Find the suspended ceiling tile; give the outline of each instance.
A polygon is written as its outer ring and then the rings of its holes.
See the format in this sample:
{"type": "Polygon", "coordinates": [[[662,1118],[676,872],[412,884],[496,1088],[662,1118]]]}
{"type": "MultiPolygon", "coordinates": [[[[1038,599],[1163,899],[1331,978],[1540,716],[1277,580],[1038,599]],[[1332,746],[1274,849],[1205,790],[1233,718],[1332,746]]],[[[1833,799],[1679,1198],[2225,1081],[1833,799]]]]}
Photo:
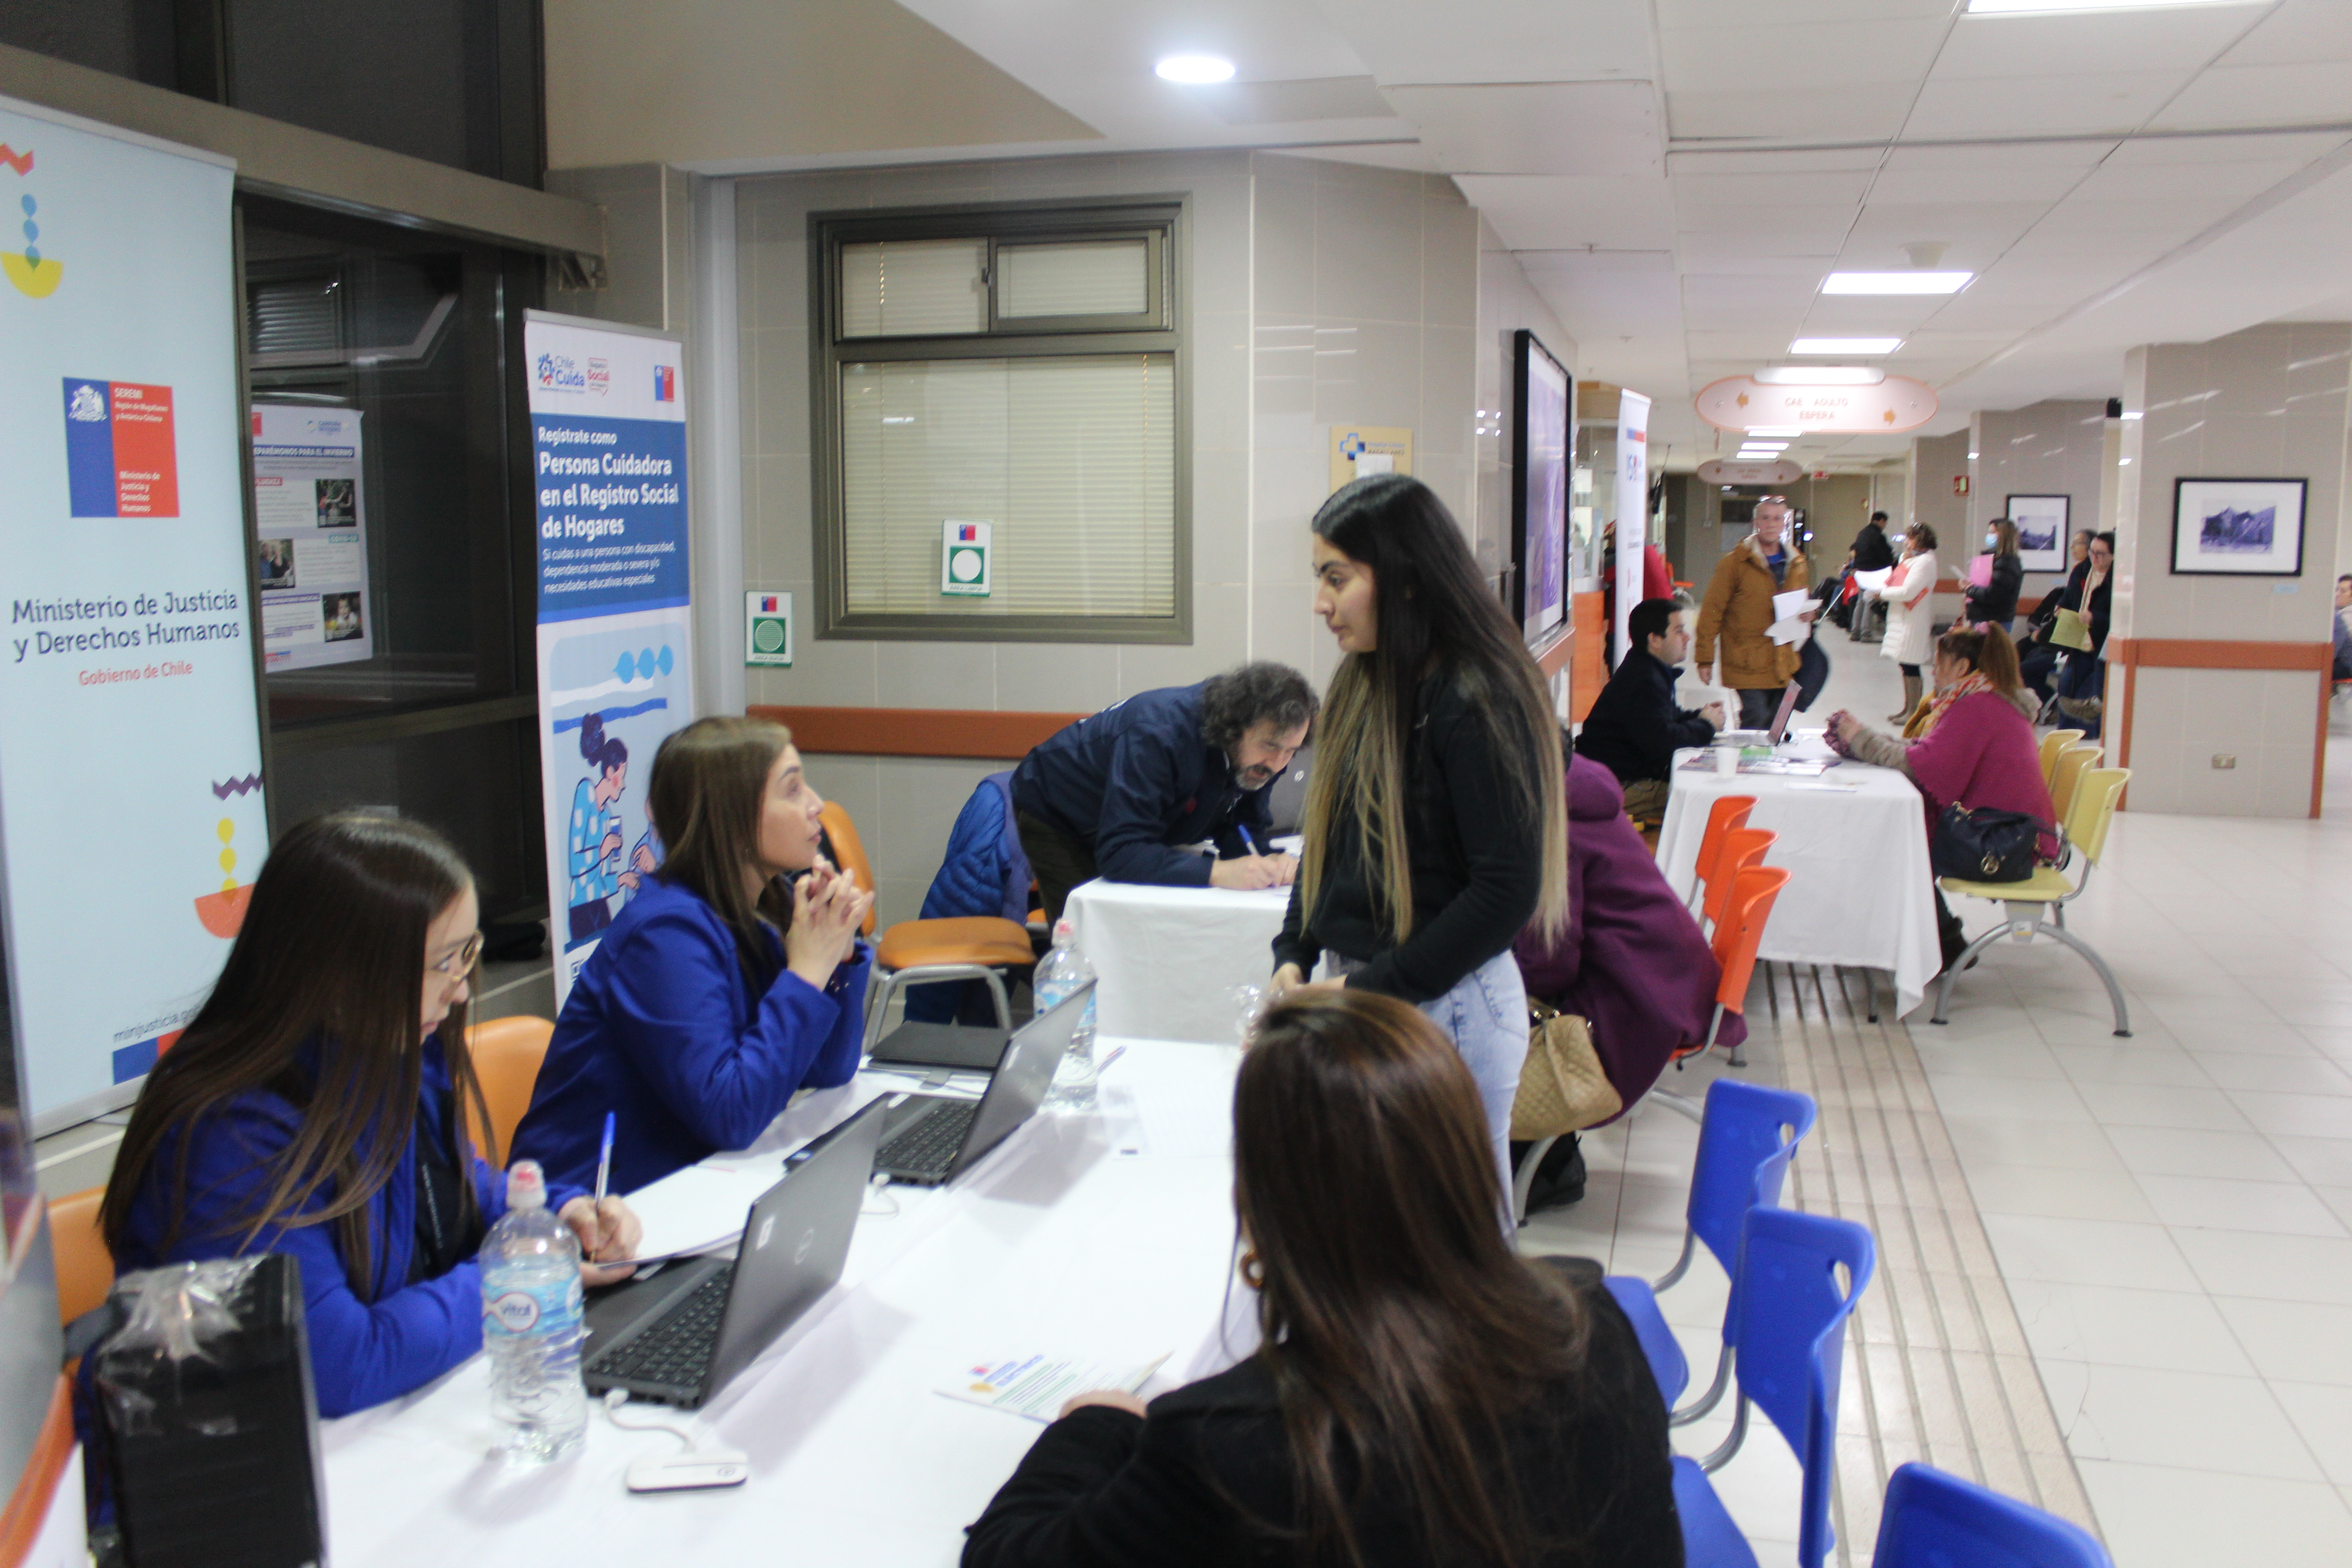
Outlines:
{"type": "Polygon", "coordinates": [[[1770,23],[1759,25],[1752,12],[1738,25],[1711,24],[1691,29],[1663,25],[1658,37],[1664,80],[1674,91],[1703,94],[1745,92],[1763,84],[1792,97],[1828,92],[1842,96],[1856,89],[1880,85],[1906,88],[1927,73],[1935,59],[1947,26],[1940,17],[1861,19],[1810,24],[1788,20],[1776,7],[1770,23]]]}
{"type": "Polygon", "coordinates": [[[2187,238],[2233,212],[2261,190],[2252,184],[2242,192],[2184,191],[2167,200],[2107,200],[2078,195],[2055,205],[2032,230],[2037,242],[2074,236],[2171,237],[2177,240],[2187,238]]]}
{"type": "Polygon", "coordinates": [[[1677,143],[1685,140],[1771,138],[1864,142],[1892,137],[1901,129],[1915,89],[1909,82],[1860,82],[1835,91],[1788,92],[1770,87],[1705,91],[1678,89],[1668,74],[1666,98],[1669,132],[1677,143]]]}
{"type": "Polygon", "coordinates": [[[1920,90],[1916,104],[1903,131],[1906,138],[2001,137],[2123,132],[2138,126],[2184,84],[2189,73],[2181,70],[2104,72],[2061,76],[2016,74],[1998,80],[1930,79],[1920,90]]]}
{"type": "Polygon", "coordinates": [[[1455,174],[1623,176],[1664,174],[1662,131],[1657,121],[1654,92],[1648,82],[1612,81],[1461,86],[1406,86],[1388,89],[1387,95],[1399,112],[1415,123],[1441,166],[1455,174]]]}
{"type": "Polygon", "coordinates": [[[1196,96],[1219,119],[1234,125],[1284,124],[1310,121],[1394,118],[1394,112],[1368,75],[1286,80],[1237,81],[1201,88],[1196,96]]]}
{"type": "Polygon", "coordinates": [[[1668,174],[1673,176],[1730,174],[1798,174],[1847,171],[1869,172],[1880,166],[1885,155],[1876,148],[1862,147],[1803,151],[1739,150],[1671,151],[1668,155],[1668,174]]]}
{"type": "MultiPolygon", "coordinates": [[[[1851,262],[1863,246],[1884,245],[1889,251],[1888,265],[1898,268],[1909,263],[1900,246],[1920,241],[1937,241],[1978,251],[1979,267],[2050,210],[2051,202],[1912,203],[1874,201],[1864,209],[1846,245],[1843,258],[1851,262]]],[[[1938,266],[1978,270],[1967,260],[1948,252],[1938,266]]]]}
{"type": "Polygon", "coordinates": [[[1486,215],[1509,248],[1516,251],[1582,248],[1664,250],[1674,244],[1675,216],[1667,184],[1664,179],[1462,174],[1454,180],[1471,204],[1486,215]]]}
{"type": "MultiPolygon", "coordinates": [[[[1891,18],[1933,19],[1948,16],[1953,8],[1950,0],[1774,0],[1770,15],[1791,25],[1823,23],[1867,23],[1891,18]]],[[[1753,25],[1759,11],[1752,0],[1658,0],[1657,12],[1661,29],[1687,29],[1753,25]]]]}
{"type": "Polygon", "coordinates": [[[2200,68],[2245,33],[2259,13],[2248,6],[2189,6],[2168,9],[2048,15],[1962,16],[1935,63],[1935,79],[2012,79],[2023,61],[2042,74],[2095,74],[2136,70],[2187,72],[2200,68]]]}
{"type": "Polygon", "coordinates": [[[2233,163],[2265,160],[2296,163],[2306,163],[2346,145],[2348,136],[2342,131],[2325,132],[2260,132],[2230,135],[2137,136],[2119,143],[2104,163],[2105,166],[2185,166],[2209,163],[2233,163]]]}
{"type": "Polygon", "coordinates": [[[1817,281],[1834,266],[1836,245],[1832,243],[1806,247],[1791,237],[1771,233],[1758,236],[1732,232],[1713,234],[1678,234],[1675,247],[1684,270],[1692,273],[1723,273],[1805,277],[1817,281]]]}
{"type": "MultiPolygon", "coordinates": [[[[1673,184],[1678,200],[1697,204],[1768,205],[1794,204],[1859,205],[1871,184],[1871,170],[1855,170],[1792,174],[1749,172],[1696,174],[1674,171],[1673,184]]],[[[1676,168],[1670,159],[1670,173],[1676,168]]]]}
{"type": "Polygon", "coordinates": [[[2156,116],[2158,128],[2175,129],[2344,121],[2352,118],[2352,66],[2340,59],[2297,63],[2218,67],[2203,73],[2156,116]]]}
{"type": "Polygon", "coordinates": [[[2285,4],[2263,19],[2220,62],[2226,65],[2298,64],[2326,60],[2352,62],[2352,8],[2338,0],[2285,0],[2285,4]]]}
{"type": "Polygon", "coordinates": [[[1423,0],[1318,0],[1319,10],[1353,45],[1382,85],[1452,83],[1514,83],[1649,78],[1654,73],[1644,0],[1482,0],[1475,6],[1438,6],[1423,0]]]}
{"type": "Polygon", "coordinates": [[[2069,197],[2068,205],[2076,201],[2166,204],[2184,198],[2233,197],[2240,202],[2252,198],[2304,167],[2308,160],[2265,160],[2164,164],[2110,163],[2091,173],[2069,197]]]}
{"type": "Polygon", "coordinates": [[[1985,167],[1900,168],[1892,164],[1878,175],[1870,191],[1871,205],[1969,203],[2001,201],[2055,201],[2084,179],[2088,164],[2022,168],[1989,160],[1985,167]]]}
{"type": "Polygon", "coordinates": [[[1834,249],[1856,216],[1856,209],[1849,205],[1759,206],[1705,205],[1694,207],[1677,204],[1677,229],[1685,235],[1727,234],[1752,236],[1759,250],[1798,248],[1803,253],[1814,253],[1825,247],[1834,249]]]}

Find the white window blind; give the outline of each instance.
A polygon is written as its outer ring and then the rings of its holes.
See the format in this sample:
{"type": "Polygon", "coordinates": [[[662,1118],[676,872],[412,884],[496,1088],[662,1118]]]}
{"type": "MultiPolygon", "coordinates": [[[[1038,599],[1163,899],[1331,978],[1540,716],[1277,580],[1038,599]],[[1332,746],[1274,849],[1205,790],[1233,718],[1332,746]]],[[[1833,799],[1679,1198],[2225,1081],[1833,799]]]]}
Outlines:
{"type": "Polygon", "coordinates": [[[987,328],[987,296],[984,279],[987,246],[982,238],[849,244],[840,249],[842,334],[850,337],[897,336],[982,332],[987,328]]]}
{"type": "Polygon", "coordinates": [[[1100,242],[1000,246],[998,252],[998,314],[1001,319],[1129,315],[1141,315],[1149,306],[1149,242],[1138,239],[1100,242]]]}
{"type": "Polygon", "coordinates": [[[1170,353],[847,363],[842,367],[841,418],[846,609],[851,613],[1169,616],[1175,615],[1174,366],[1170,353]],[[992,522],[992,595],[984,599],[940,595],[941,525],[948,519],[992,522]]]}

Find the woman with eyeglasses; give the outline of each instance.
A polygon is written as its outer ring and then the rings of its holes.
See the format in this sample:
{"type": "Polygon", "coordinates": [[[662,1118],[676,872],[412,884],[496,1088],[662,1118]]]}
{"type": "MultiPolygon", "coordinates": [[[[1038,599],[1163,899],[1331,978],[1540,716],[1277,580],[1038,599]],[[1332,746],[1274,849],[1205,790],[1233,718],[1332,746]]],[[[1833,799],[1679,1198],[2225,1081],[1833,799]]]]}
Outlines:
{"type": "MultiPolygon", "coordinates": [[[[278,838],[256,882],[241,928],[213,992],[178,1041],[151,1069],[129,1124],[101,1208],[101,1226],[120,1273],[171,1263],[277,1251],[293,1256],[300,1270],[318,1408],[330,1416],[366,1408],[427,1384],[481,1348],[481,1307],[476,1250],[504,1206],[504,1183],[471,1145],[464,1107],[488,1122],[464,1037],[470,973],[482,946],[472,877],[456,849],[428,826],[372,813],[337,813],[300,823],[278,838]]],[[[550,1201],[579,1237],[584,1258],[610,1263],[634,1257],[640,1226],[625,1204],[550,1184],[550,1201]]],[[[626,1277],[627,1267],[582,1266],[591,1286],[626,1277]]]]}
{"type": "Polygon", "coordinates": [[[821,806],[786,727],[756,719],[709,716],[667,736],[654,758],[646,805],[667,856],[609,928],[573,983],[515,1141],[517,1156],[540,1160],[550,1181],[594,1179],[607,1113],[615,1117],[611,1189],[628,1193],[719,1151],[747,1147],[803,1087],[836,1087],[855,1074],[860,1054],[870,953],[857,935],[873,898],[822,855],[821,806]]]}

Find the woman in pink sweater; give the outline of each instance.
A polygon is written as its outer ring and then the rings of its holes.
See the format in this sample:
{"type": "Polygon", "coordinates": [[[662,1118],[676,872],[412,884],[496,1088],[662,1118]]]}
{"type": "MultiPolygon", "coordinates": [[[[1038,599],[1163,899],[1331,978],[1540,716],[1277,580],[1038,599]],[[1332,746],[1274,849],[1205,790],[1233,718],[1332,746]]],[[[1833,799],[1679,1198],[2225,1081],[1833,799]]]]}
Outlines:
{"type": "MultiPolygon", "coordinates": [[[[2023,813],[2046,826],[2037,844],[2043,859],[2054,858],[2059,850],[2053,806],[2043,777],[2031,719],[2040,705],[2021,686],[2015,646],[1999,626],[1963,625],[1949,629],[1936,642],[1933,669],[1937,695],[1915,738],[1907,742],[1882,734],[1842,710],[1829,721],[1832,744],[1859,761],[1899,770],[1910,778],[1924,797],[1926,829],[1932,835],[1939,813],[1951,805],[2023,813]]],[[[1960,923],[1945,904],[1938,888],[1937,904],[1944,960],[1949,964],[1967,945],[1960,923]]]]}

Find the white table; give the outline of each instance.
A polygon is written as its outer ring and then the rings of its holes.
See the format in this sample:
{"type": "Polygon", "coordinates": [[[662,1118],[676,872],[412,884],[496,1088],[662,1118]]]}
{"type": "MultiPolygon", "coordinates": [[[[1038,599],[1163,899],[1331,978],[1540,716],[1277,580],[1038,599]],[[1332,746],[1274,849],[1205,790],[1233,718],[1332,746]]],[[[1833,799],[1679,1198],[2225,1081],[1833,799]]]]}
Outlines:
{"type": "Polygon", "coordinates": [[[1236,1044],[1243,1005],[1234,994],[1239,986],[1264,986],[1274,968],[1271,945],[1279,931],[1290,899],[1288,888],[1250,891],[1118,883],[1097,879],[1073,889],[1066,905],[1077,944],[1094,966],[1097,978],[1097,1027],[1100,1034],[1218,1044],[1236,1044]]]}
{"type": "MultiPolygon", "coordinates": [[[[594,1407],[583,1453],[555,1467],[511,1470],[491,1458],[486,1361],[478,1356],[406,1400],[322,1425],[332,1559],[340,1565],[673,1563],[953,1564],[973,1521],[1044,1427],[933,1393],[962,1369],[1020,1353],[1071,1354],[1130,1364],[1173,1352],[1146,1396],[1231,1364],[1252,1347],[1223,1327],[1235,1239],[1231,1198],[1230,1100],[1238,1049],[1106,1038],[1102,1049],[1127,1048],[1104,1075],[1097,1113],[1037,1116],[967,1175],[944,1190],[889,1189],[901,1212],[861,1217],[842,1282],[700,1413],[666,1413],[751,1456],[751,1480],[728,1490],[633,1496],[621,1478],[636,1457],[679,1450],[670,1435],[619,1431],[594,1407]]],[[[875,1093],[908,1085],[864,1074],[856,1086],[803,1100],[755,1151],[720,1156],[644,1190],[644,1206],[666,1226],[738,1226],[751,1198],[775,1179],[782,1155],[875,1093]]]]}
{"type": "MultiPolygon", "coordinates": [[[[1940,962],[1923,801],[1914,785],[1899,773],[1847,760],[1817,779],[1744,773],[1729,779],[1679,765],[1700,752],[1678,753],[1656,855],[1671,886],[1686,899],[1695,887],[1696,857],[1713,801],[1727,795],[1751,795],[1758,801],[1748,824],[1780,835],[1764,863],[1791,872],[1770,914],[1759,951],[1760,958],[1793,963],[1838,964],[1891,973],[1897,994],[1896,1016],[1917,1006],[1940,962]],[[1850,790],[1816,787],[1822,784],[1857,786],[1850,790]]],[[[1781,753],[1828,755],[1813,738],[1781,753]]]]}

